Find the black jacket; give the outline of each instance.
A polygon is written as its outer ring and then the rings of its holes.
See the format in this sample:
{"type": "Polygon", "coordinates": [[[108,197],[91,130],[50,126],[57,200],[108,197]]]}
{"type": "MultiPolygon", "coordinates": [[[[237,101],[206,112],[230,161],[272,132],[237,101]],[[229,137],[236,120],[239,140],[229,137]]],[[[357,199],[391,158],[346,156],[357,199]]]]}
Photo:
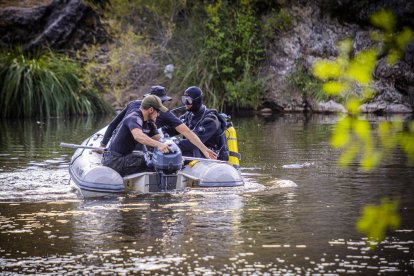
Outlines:
{"type": "MultiPolygon", "coordinates": [[[[227,142],[224,132],[226,127],[225,122],[220,119],[217,111],[208,109],[204,104],[196,113],[188,111],[179,118],[200,138],[200,139],[207,147],[217,152],[218,154],[218,159],[223,160],[229,160],[227,142]]],[[[178,145],[185,156],[199,157],[203,157],[202,153],[187,139],[183,139],[178,144],[178,145]]]]}

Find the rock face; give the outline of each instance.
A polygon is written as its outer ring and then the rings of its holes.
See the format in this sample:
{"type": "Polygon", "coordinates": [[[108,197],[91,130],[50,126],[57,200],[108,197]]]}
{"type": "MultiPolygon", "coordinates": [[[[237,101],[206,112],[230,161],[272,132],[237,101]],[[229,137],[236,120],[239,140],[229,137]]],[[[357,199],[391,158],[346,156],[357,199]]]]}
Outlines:
{"type": "Polygon", "coordinates": [[[0,9],[0,46],[6,46],[16,44],[24,45],[25,50],[30,51],[40,47],[46,46],[56,49],[79,49],[82,45],[95,42],[102,43],[108,39],[105,30],[100,22],[99,17],[90,7],[83,4],[81,0],[56,0],[43,5],[31,8],[11,7],[0,9]]]}
{"type": "MultiPolygon", "coordinates": [[[[321,58],[334,59],[338,54],[336,44],[338,40],[346,38],[353,38],[353,54],[370,47],[373,43],[369,38],[369,28],[360,26],[355,23],[339,21],[328,14],[322,12],[322,1],[298,1],[286,9],[291,15],[293,23],[292,29],[278,37],[267,51],[269,62],[262,70],[262,75],[269,78],[268,84],[265,93],[265,101],[268,106],[273,106],[282,111],[300,111],[307,109],[317,112],[335,112],[343,109],[334,103],[308,103],[306,93],[298,91],[289,81],[289,76],[296,73],[298,63],[309,72],[314,61],[321,58]]],[[[402,113],[413,112],[414,102],[414,41],[408,45],[404,58],[391,67],[386,63],[385,58],[379,59],[374,75],[376,95],[371,101],[361,107],[362,112],[384,113],[402,113]]],[[[410,20],[404,19],[413,13],[411,1],[404,1],[400,0],[394,11],[392,4],[390,8],[401,18],[400,22],[409,24],[412,29],[414,29],[410,20]]],[[[368,21],[366,13],[357,14],[357,21],[368,21]]],[[[371,13],[377,11],[378,7],[371,7],[371,13]]]]}

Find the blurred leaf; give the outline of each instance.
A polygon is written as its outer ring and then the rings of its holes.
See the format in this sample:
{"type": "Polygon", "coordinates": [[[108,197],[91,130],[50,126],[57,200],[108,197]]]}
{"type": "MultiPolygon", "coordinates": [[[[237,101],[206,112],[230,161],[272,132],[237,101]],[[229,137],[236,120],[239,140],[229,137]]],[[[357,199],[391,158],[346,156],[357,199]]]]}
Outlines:
{"type": "Polygon", "coordinates": [[[391,130],[391,124],[388,122],[380,122],[378,128],[378,134],[380,142],[380,143],[384,148],[389,149],[393,147],[393,143],[391,139],[390,140],[391,130]]]}
{"type": "Polygon", "coordinates": [[[341,155],[338,161],[339,166],[344,167],[346,167],[355,159],[359,152],[359,148],[358,147],[356,144],[352,144],[354,145],[349,146],[341,155]]]}
{"type": "Polygon", "coordinates": [[[372,140],[371,133],[371,129],[368,121],[364,120],[355,120],[353,124],[354,128],[353,128],[358,137],[363,141],[368,143],[372,140]]]}
{"type": "Polygon", "coordinates": [[[332,146],[336,148],[340,148],[344,146],[349,142],[350,138],[349,130],[351,125],[351,119],[348,117],[346,117],[339,121],[338,121],[334,130],[331,138],[331,142],[332,146]]]}
{"type": "Polygon", "coordinates": [[[381,42],[385,40],[385,36],[383,32],[379,31],[374,31],[370,32],[370,38],[375,41],[380,42],[381,42]]]}
{"type": "Polygon", "coordinates": [[[350,52],[351,51],[353,42],[352,39],[346,39],[339,41],[338,45],[338,49],[341,56],[347,56],[350,52]]]}
{"type": "Polygon", "coordinates": [[[359,113],[360,111],[359,106],[360,108],[361,102],[358,98],[351,98],[351,99],[347,101],[346,106],[347,109],[350,114],[354,114],[354,115],[359,113]]]}
{"type": "Polygon", "coordinates": [[[389,229],[392,230],[396,230],[400,225],[400,217],[398,213],[398,208],[399,204],[398,200],[391,200],[387,198],[383,198],[380,205],[369,205],[364,207],[362,215],[357,222],[357,230],[364,234],[368,237],[370,241],[374,241],[378,242],[384,239],[386,231],[389,229]]]}
{"type": "Polygon", "coordinates": [[[344,83],[336,81],[332,81],[324,83],[322,87],[324,92],[329,95],[338,95],[342,92],[346,90],[346,86],[344,83]]]}
{"type": "Polygon", "coordinates": [[[396,117],[391,123],[392,127],[396,132],[398,131],[402,131],[403,127],[403,121],[401,117],[396,117]]]}
{"type": "Polygon", "coordinates": [[[383,9],[381,9],[381,10],[373,14],[370,18],[371,23],[375,26],[382,29],[387,32],[392,33],[396,25],[396,19],[394,15],[391,11],[383,9]]]}
{"type": "Polygon", "coordinates": [[[414,164],[414,121],[411,121],[408,127],[409,128],[408,131],[406,131],[399,136],[400,145],[407,155],[409,159],[410,163],[414,164]]]}
{"type": "Polygon", "coordinates": [[[337,131],[332,135],[331,140],[331,145],[335,148],[339,148],[343,147],[350,141],[350,137],[349,133],[344,131],[342,132],[337,131]]]}
{"type": "Polygon", "coordinates": [[[362,92],[362,96],[365,101],[368,100],[372,99],[375,95],[375,91],[371,87],[368,87],[364,88],[362,92]]]}
{"type": "Polygon", "coordinates": [[[313,65],[313,70],[312,68],[313,73],[316,77],[320,79],[325,80],[333,78],[338,78],[342,75],[340,66],[336,63],[331,61],[323,60],[317,60],[313,65]]]}
{"type": "Polygon", "coordinates": [[[398,49],[404,50],[409,42],[412,40],[413,40],[413,32],[410,28],[406,27],[404,27],[404,29],[397,35],[395,39],[398,47],[400,48],[398,49]]]}
{"type": "Polygon", "coordinates": [[[381,152],[375,151],[371,149],[366,150],[361,161],[361,166],[364,171],[368,171],[373,169],[379,165],[381,160],[382,156],[381,152]]]}
{"type": "Polygon", "coordinates": [[[371,82],[373,69],[374,70],[377,59],[377,51],[374,47],[358,54],[356,57],[351,60],[350,64],[346,73],[352,79],[362,84],[368,84],[371,82]]]}
{"type": "Polygon", "coordinates": [[[387,57],[387,63],[391,66],[393,66],[402,56],[402,52],[398,49],[390,49],[390,50],[387,57]]]}

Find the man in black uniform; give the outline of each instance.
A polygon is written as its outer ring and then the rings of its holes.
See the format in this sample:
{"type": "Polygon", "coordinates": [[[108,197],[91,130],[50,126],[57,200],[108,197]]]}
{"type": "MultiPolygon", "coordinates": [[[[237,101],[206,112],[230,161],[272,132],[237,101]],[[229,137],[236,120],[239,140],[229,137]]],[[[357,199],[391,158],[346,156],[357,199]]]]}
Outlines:
{"type": "MultiPolygon", "coordinates": [[[[176,131],[176,132],[181,134],[185,137],[202,152],[205,157],[211,159],[217,159],[215,152],[207,148],[202,142],[196,134],[195,134],[180,120],[170,111],[165,112],[161,112],[157,118],[156,123],[157,128],[167,127],[176,131]]],[[[126,116],[141,106],[141,100],[136,100],[129,103],[113,120],[108,126],[108,127],[101,142],[101,147],[105,148],[112,136],[114,131],[126,116]]],[[[165,101],[171,101],[172,98],[166,95],[166,89],[162,86],[156,85],[158,86],[152,86],[149,94],[147,94],[144,96],[154,95],[158,96],[164,104],[165,101]]],[[[155,139],[159,139],[160,136],[156,136],[155,139]]]]}
{"type": "MultiPolygon", "coordinates": [[[[221,118],[216,110],[207,108],[203,103],[203,94],[200,88],[195,86],[191,86],[185,90],[184,94],[182,97],[182,102],[186,107],[187,112],[180,117],[181,121],[187,125],[200,139],[207,147],[215,151],[218,155],[218,159],[228,161],[229,157],[229,152],[227,142],[225,135],[226,124],[225,120],[221,118]]],[[[200,151],[191,143],[187,139],[183,139],[178,144],[184,156],[199,157],[201,156],[200,151]]]]}
{"type": "Polygon", "coordinates": [[[142,171],[146,169],[146,164],[144,154],[140,152],[138,153],[133,152],[137,144],[145,145],[158,148],[158,150],[165,153],[169,152],[169,148],[167,144],[161,143],[154,139],[153,138],[159,135],[156,127],[153,122],[157,119],[159,112],[165,112],[169,110],[166,107],[162,105],[161,99],[153,94],[149,96],[145,97],[140,106],[128,114],[122,121],[108,149],[104,153],[102,160],[102,164],[113,169],[122,175],[122,176],[142,171]]]}

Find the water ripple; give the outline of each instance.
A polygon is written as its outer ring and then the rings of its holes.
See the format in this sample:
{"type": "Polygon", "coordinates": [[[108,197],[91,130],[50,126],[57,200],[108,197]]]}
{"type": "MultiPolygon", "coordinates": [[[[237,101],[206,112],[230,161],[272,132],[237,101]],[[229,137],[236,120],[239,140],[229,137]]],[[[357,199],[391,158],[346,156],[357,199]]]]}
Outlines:
{"type": "Polygon", "coordinates": [[[14,172],[0,173],[0,202],[17,201],[41,201],[77,198],[76,188],[69,185],[69,174],[67,168],[53,169],[41,168],[38,166],[33,166],[23,170],[18,170],[14,172]]]}

